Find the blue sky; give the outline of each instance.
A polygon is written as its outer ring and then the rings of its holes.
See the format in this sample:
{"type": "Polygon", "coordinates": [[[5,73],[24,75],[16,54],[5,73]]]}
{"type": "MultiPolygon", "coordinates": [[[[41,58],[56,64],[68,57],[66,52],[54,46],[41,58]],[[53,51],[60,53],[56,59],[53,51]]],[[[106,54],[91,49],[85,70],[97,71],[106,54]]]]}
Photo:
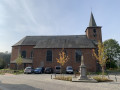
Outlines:
{"type": "Polygon", "coordinates": [[[11,46],[17,42],[24,37],[32,35],[32,36],[37,35],[84,35],[86,27],[89,25],[90,16],[91,12],[91,7],[97,25],[102,27],[102,33],[103,41],[112,38],[116,40],[120,43],[120,32],[119,28],[120,24],[120,0],[0,0],[0,42],[1,40],[0,47],[0,52],[4,52],[7,51],[11,52],[11,46]]]}

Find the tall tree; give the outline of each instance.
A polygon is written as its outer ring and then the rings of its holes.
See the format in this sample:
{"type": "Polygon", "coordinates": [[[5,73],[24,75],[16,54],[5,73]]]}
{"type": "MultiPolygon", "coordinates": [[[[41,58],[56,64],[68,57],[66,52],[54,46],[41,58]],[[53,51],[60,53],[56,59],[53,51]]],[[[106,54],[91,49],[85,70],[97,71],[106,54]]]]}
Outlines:
{"type": "Polygon", "coordinates": [[[66,62],[67,62],[69,58],[66,54],[64,49],[63,48],[59,54],[59,58],[56,58],[58,63],[61,65],[61,74],[62,72],[62,68],[66,62]]]}
{"type": "Polygon", "coordinates": [[[4,53],[5,52],[0,52],[0,58],[2,58],[6,63],[7,64],[11,63],[10,62],[11,53],[6,52],[4,53]]]}
{"type": "Polygon", "coordinates": [[[104,46],[101,42],[98,42],[98,53],[97,55],[94,49],[93,50],[93,56],[95,56],[95,57],[98,61],[102,69],[102,78],[104,75],[104,71],[106,64],[107,57],[104,46]]]}
{"type": "Polygon", "coordinates": [[[0,69],[6,68],[5,67],[6,63],[5,62],[1,57],[0,60],[0,69]]]}
{"type": "Polygon", "coordinates": [[[104,45],[106,49],[107,56],[108,58],[106,59],[110,61],[111,62],[107,62],[107,66],[108,68],[112,68],[116,67],[115,62],[115,60],[119,60],[120,56],[120,47],[119,43],[115,40],[114,39],[111,39],[104,41],[104,45]]]}

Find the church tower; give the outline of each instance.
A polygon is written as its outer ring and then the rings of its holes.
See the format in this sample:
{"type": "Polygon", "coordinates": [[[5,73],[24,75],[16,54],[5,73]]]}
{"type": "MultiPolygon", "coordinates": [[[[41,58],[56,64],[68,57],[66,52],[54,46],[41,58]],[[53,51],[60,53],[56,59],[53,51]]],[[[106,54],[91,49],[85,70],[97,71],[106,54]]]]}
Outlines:
{"type": "Polygon", "coordinates": [[[86,30],[87,31],[85,31],[88,38],[89,39],[96,41],[98,41],[102,42],[102,37],[101,30],[101,26],[97,26],[97,24],[96,23],[93,15],[91,11],[91,15],[89,25],[86,30]]]}

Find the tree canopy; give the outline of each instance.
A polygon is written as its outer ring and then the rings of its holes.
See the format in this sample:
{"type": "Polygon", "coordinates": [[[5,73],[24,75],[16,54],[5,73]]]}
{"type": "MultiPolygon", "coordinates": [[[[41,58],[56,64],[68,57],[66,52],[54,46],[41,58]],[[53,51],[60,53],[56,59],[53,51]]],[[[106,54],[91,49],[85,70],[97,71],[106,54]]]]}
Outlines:
{"type": "Polygon", "coordinates": [[[5,62],[1,57],[0,60],[0,69],[6,68],[5,67],[6,63],[5,62]]]}
{"type": "Polygon", "coordinates": [[[107,56],[105,50],[104,45],[100,42],[98,42],[98,53],[97,55],[94,49],[93,50],[93,56],[95,56],[95,57],[99,62],[99,63],[102,68],[102,78],[104,75],[104,69],[106,65],[107,56]]]}
{"type": "Polygon", "coordinates": [[[116,40],[112,39],[107,39],[109,40],[104,41],[104,46],[106,49],[107,56],[109,60],[119,60],[120,58],[120,46],[118,42],[116,40]]]}
{"type": "Polygon", "coordinates": [[[7,67],[9,66],[7,65],[11,63],[10,62],[11,53],[8,53],[7,51],[5,52],[0,52],[0,69],[7,67]]]}
{"type": "Polygon", "coordinates": [[[16,60],[17,68],[18,69],[21,64],[22,64],[23,60],[20,54],[19,55],[16,60]]]}

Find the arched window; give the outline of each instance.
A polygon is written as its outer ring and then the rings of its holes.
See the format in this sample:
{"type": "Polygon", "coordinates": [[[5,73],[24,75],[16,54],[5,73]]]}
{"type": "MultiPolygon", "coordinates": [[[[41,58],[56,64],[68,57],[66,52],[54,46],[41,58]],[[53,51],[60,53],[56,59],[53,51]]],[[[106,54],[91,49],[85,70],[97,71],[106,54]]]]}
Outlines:
{"type": "Polygon", "coordinates": [[[96,29],[93,29],[93,33],[94,31],[93,36],[96,37],[97,36],[96,31],[96,29]]]}
{"type": "Polygon", "coordinates": [[[31,51],[30,56],[30,58],[33,58],[33,51],[31,51]]]}
{"type": "Polygon", "coordinates": [[[96,33],[96,29],[93,29],[93,32],[96,33]]]}
{"type": "Polygon", "coordinates": [[[21,56],[23,57],[21,58],[26,58],[26,51],[22,51],[21,56]]]}
{"type": "Polygon", "coordinates": [[[63,49],[65,50],[63,50],[66,55],[68,54],[67,51],[68,50],[63,49]]]}
{"type": "Polygon", "coordinates": [[[46,62],[47,61],[53,62],[52,61],[52,50],[47,50],[46,62]]]}
{"type": "Polygon", "coordinates": [[[76,53],[76,62],[81,62],[81,60],[82,52],[80,50],[76,50],[75,55],[76,53]]]}

